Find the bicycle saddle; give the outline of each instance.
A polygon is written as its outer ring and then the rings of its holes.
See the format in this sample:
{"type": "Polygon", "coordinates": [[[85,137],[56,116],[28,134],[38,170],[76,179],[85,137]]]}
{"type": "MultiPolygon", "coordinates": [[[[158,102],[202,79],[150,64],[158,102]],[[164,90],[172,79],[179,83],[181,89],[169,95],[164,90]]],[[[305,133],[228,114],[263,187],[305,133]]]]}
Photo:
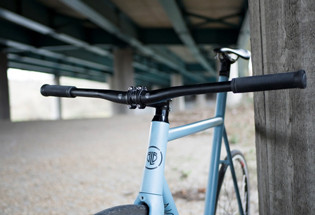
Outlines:
{"type": "Polygon", "coordinates": [[[234,54],[237,55],[237,56],[247,60],[250,59],[251,54],[250,51],[243,49],[239,49],[223,48],[217,48],[213,50],[218,53],[234,54]]]}

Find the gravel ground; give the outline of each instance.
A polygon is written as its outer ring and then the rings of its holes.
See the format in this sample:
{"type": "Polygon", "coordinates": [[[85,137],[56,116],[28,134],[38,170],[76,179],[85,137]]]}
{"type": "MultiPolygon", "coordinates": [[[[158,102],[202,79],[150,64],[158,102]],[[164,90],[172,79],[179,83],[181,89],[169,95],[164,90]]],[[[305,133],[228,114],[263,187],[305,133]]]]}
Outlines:
{"type": "MultiPolygon", "coordinates": [[[[23,122],[18,123],[0,122],[0,214],[4,215],[21,214],[50,214],[92,214],[106,208],[122,204],[132,203],[136,197],[139,190],[144,158],[147,146],[148,130],[152,116],[119,116],[107,119],[23,122]]],[[[171,190],[176,194],[175,200],[181,215],[202,214],[204,206],[202,194],[205,188],[211,145],[211,131],[206,131],[170,143],[168,149],[166,175],[171,190]]],[[[251,214],[258,214],[257,201],[254,137],[253,112],[250,103],[231,109],[227,112],[227,130],[230,135],[231,147],[241,149],[248,160],[251,175],[251,214]],[[234,143],[239,142],[243,144],[234,143]]],[[[199,109],[184,114],[178,113],[171,115],[171,127],[212,116],[213,111],[199,109]]]]}

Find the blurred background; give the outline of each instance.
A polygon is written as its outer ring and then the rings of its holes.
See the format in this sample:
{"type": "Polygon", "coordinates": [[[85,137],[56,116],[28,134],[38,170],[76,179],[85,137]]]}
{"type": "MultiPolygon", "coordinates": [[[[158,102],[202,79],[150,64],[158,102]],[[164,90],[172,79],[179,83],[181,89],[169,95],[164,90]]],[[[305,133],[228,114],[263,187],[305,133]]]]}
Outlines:
{"type": "MultiPolygon", "coordinates": [[[[10,98],[7,76],[13,81],[15,77],[36,77],[35,73],[23,73],[18,70],[36,71],[42,74],[50,74],[50,84],[75,84],[71,80],[79,79],[86,81],[81,87],[90,86],[87,81],[96,81],[105,84],[101,85],[93,84],[94,87],[106,88],[123,90],[129,87],[142,85],[152,89],[187,84],[203,83],[216,81],[218,66],[213,49],[219,47],[226,47],[250,49],[248,4],[247,0],[225,1],[214,0],[210,1],[200,0],[194,2],[182,0],[175,1],[155,0],[138,1],[112,0],[97,1],[71,0],[46,1],[38,0],[24,0],[17,2],[3,0],[0,4],[0,18],[1,30],[0,34],[1,62],[1,119],[10,119],[10,104],[15,107],[13,100],[18,93],[14,92],[13,82],[10,86],[10,98]]],[[[70,100],[51,99],[53,110],[47,114],[43,114],[42,118],[57,119],[73,117],[78,111],[72,108],[73,113],[68,113],[70,100]]],[[[248,62],[243,60],[234,65],[232,77],[241,76],[250,74],[248,62]]],[[[114,106],[106,115],[127,113],[127,109],[120,106],[114,106]]],[[[173,102],[174,109],[182,110],[185,106],[183,98],[173,102]]],[[[12,120],[23,119],[23,114],[12,113],[12,120]]],[[[197,100],[199,104],[206,103],[205,97],[199,96],[197,100]]],[[[98,116],[98,110],[90,116],[98,116]]]]}
{"type": "MultiPolygon", "coordinates": [[[[54,84],[54,75],[42,73],[32,71],[28,71],[16,69],[9,69],[8,72],[11,118],[12,121],[48,120],[53,120],[58,119],[58,100],[55,98],[45,98],[40,93],[40,87],[44,84],[54,84]]],[[[62,115],[62,119],[74,119],[87,118],[108,117],[112,115],[110,103],[109,102],[96,99],[83,98],[74,99],[62,99],[62,105],[61,109],[62,115]]],[[[90,88],[109,89],[108,84],[94,81],[67,77],[60,77],[60,84],[62,85],[79,86],[83,88],[90,88]]]]}
{"type": "MultiPolygon", "coordinates": [[[[79,98],[74,99],[45,97],[40,95],[40,87],[44,84],[68,85],[87,88],[127,90],[129,86],[143,85],[151,89],[217,81],[218,66],[213,49],[219,47],[226,47],[250,49],[248,10],[248,0],[200,0],[196,1],[180,0],[139,0],[135,1],[117,0],[92,1],[82,0],[22,0],[18,1],[2,0],[0,4],[0,105],[0,164],[0,214],[90,214],[115,205],[132,203],[136,197],[140,184],[152,109],[134,110],[99,99],[79,98]]],[[[212,131],[206,131],[170,144],[166,174],[181,214],[194,214],[203,212],[204,189],[207,178],[212,131]]],[[[254,128],[253,99],[251,94],[241,95],[228,95],[227,127],[232,147],[241,149],[247,158],[250,171],[252,196],[251,205],[252,214],[258,213],[256,162],[254,142],[254,128]]],[[[174,99],[172,103],[171,127],[212,117],[214,113],[215,95],[211,94],[174,99]]],[[[251,75],[251,61],[240,60],[231,67],[231,78],[251,75]]]]}

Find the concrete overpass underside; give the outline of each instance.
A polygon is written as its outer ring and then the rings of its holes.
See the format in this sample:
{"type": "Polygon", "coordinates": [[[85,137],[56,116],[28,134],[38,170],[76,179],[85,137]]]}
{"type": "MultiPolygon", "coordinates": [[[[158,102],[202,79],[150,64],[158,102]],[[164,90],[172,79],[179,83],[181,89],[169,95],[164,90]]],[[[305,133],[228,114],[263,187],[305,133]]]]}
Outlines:
{"type": "Polygon", "coordinates": [[[144,85],[149,88],[156,87],[167,87],[172,85],[172,75],[181,75],[182,84],[202,83],[216,80],[216,65],[212,49],[219,46],[240,47],[249,47],[249,31],[247,17],[247,0],[230,1],[226,0],[200,0],[196,1],[182,0],[173,1],[165,0],[138,0],[134,1],[120,0],[102,1],[92,0],[22,0],[18,1],[2,0],[0,4],[0,30],[1,95],[1,119],[9,118],[8,105],[6,69],[13,68],[35,71],[52,74],[58,77],[65,76],[110,83],[113,88],[124,89],[128,88],[123,83],[129,83],[133,85],[144,85]]]}

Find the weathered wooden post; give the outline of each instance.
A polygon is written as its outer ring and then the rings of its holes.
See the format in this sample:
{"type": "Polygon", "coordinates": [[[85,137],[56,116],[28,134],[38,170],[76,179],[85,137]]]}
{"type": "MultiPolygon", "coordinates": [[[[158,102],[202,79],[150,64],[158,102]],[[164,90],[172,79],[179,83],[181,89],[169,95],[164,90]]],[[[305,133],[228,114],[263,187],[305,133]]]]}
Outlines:
{"type": "Polygon", "coordinates": [[[314,214],[315,208],[315,82],[315,0],[253,0],[249,2],[251,23],[251,38],[253,69],[255,75],[285,72],[303,69],[307,72],[308,87],[304,90],[287,90],[255,93],[254,99],[255,113],[257,160],[260,215],[314,214]]]}

